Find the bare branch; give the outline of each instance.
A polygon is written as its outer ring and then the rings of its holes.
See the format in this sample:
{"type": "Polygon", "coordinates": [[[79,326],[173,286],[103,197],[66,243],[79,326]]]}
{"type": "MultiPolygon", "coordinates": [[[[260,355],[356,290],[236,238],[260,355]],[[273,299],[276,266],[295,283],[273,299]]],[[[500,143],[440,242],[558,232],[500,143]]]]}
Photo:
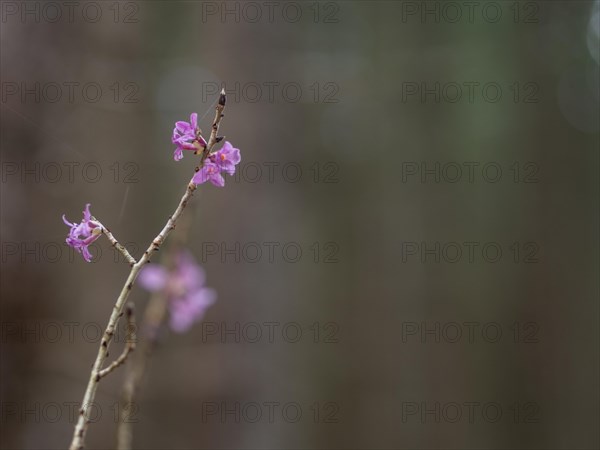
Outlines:
{"type": "Polygon", "coordinates": [[[133,303],[128,303],[126,310],[126,314],[128,323],[127,326],[127,343],[121,355],[106,368],[100,371],[97,376],[98,380],[107,375],[121,365],[125,363],[130,352],[134,351],[136,347],[136,324],[133,309],[133,303]]]}
{"type": "Polygon", "coordinates": [[[199,167],[201,167],[208,156],[209,156],[212,149],[216,143],[221,141],[224,138],[221,136],[217,136],[221,120],[224,116],[223,111],[225,107],[226,101],[226,94],[224,89],[222,89],[219,99],[215,109],[215,117],[212,125],[211,132],[209,139],[205,148],[203,149],[201,161],[199,167]]]}
{"type": "Polygon", "coordinates": [[[103,234],[107,237],[113,247],[120,251],[120,253],[124,256],[128,263],[132,266],[136,263],[136,261],[124,246],[118,242],[111,232],[103,225],[94,218],[93,220],[99,223],[103,234]]]}

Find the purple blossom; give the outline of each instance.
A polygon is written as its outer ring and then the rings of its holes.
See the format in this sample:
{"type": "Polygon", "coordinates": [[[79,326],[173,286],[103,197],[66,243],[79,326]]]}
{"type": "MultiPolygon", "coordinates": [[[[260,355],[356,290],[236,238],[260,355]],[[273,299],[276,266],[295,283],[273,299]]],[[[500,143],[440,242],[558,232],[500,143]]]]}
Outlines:
{"type": "Polygon", "coordinates": [[[218,151],[209,155],[203,166],[194,176],[192,180],[195,184],[201,184],[209,181],[214,185],[222,188],[226,182],[221,174],[223,172],[229,175],[233,175],[236,169],[236,165],[241,161],[240,150],[232,146],[230,142],[225,142],[222,148],[218,151]]]}
{"type": "Polygon", "coordinates": [[[92,256],[88,248],[93,242],[99,238],[102,233],[101,227],[99,223],[92,220],[92,217],[89,209],[91,204],[87,203],[83,213],[83,218],[80,224],[69,223],[64,214],[62,218],[65,224],[71,228],[65,242],[83,255],[83,257],[86,262],[91,262],[92,256]]]}
{"type": "Polygon", "coordinates": [[[148,264],[142,271],[139,276],[140,285],[150,292],[162,291],[166,294],[169,302],[170,322],[171,329],[176,332],[185,332],[197,321],[201,320],[207,310],[216,300],[216,292],[212,289],[204,286],[205,278],[204,270],[198,265],[190,253],[181,251],[177,256],[173,270],[169,271],[163,266],[156,264],[148,264]]]}
{"type": "Polygon", "coordinates": [[[204,165],[194,176],[192,180],[195,184],[202,184],[209,180],[213,185],[220,187],[224,187],[225,181],[221,174],[221,170],[220,166],[209,160],[206,160],[204,165]]]}
{"type": "Polygon", "coordinates": [[[226,141],[221,149],[210,156],[211,160],[212,160],[222,169],[220,170],[232,176],[235,172],[235,166],[241,161],[240,150],[232,146],[230,142],[226,141]]]}
{"type": "Polygon", "coordinates": [[[201,135],[197,123],[197,113],[192,113],[190,116],[190,122],[180,121],[176,122],[172,137],[172,143],[177,146],[174,152],[174,160],[179,162],[183,157],[183,150],[197,151],[207,146],[207,143],[201,135]]]}

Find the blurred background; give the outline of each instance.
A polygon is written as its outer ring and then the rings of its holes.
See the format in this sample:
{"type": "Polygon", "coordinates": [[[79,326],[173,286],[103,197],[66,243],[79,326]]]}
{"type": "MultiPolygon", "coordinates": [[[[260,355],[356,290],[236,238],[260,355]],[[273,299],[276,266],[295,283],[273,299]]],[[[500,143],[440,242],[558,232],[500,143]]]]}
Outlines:
{"type": "MultiPolygon", "coordinates": [[[[1,1],[0,45],[1,105],[1,448],[66,449],[104,327],[129,269],[103,238],[93,245],[94,263],[87,263],[63,243],[68,231],[60,216],[77,222],[85,204],[138,258],[173,212],[198,161],[188,153],[176,164],[170,139],[174,122],[198,111],[201,129],[209,131],[220,86],[229,94],[221,131],[243,154],[236,176],[227,178],[225,189],[202,184],[193,199],[186,245],[206,271],[207,285],[218,291],[218,301],[187,334],[163,328],[132,412],[118,406],[125,370],[121,367],[100,383],[86,448],[114,448],[117,421],[132,421],[134,449],[214,449],[527,448],[580,449],[599,448],[599,346],[598,267],[600,2],[406,2],[402,1],[248,2],[157,1],[111,2],[1,1]]],[[[140,316],[150,295],[138,287],[130,295],[140,316]]],[[[118,357],[125,340],[116,338],[108,360],[118,357]]]]}

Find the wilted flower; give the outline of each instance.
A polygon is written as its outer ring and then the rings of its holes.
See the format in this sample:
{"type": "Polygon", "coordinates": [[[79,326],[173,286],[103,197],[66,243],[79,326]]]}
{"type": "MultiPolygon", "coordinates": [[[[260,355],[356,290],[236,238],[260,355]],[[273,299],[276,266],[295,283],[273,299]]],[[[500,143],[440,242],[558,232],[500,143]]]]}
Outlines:
{"type": "Polygon", "coordinates": [[[93,242],[99,238],[102,233],[101,227],[99,223],[92,220],[90,209],[89,211],[90,205],[88,202],[83,212],[83,218],[80,224],[74,224],[67,221],[65,215],[62,217],[65,224],[71,228],[68,236],[66,239],[66,243],[81,253],[85,261],[90,262],[92,256],[88,248],[93,242]]]}
{"type": "Polygon", "coordinates": [[[183,251],[177,254],[175,261],[175,267],[170,271],[160,264],[150,264],[144,267],[139,276],[140,285],[150,292],[163,291],[167,297],[170,315],[170,328],[177,332],[185,332],[197,321],[201,320],[207,309],[216,301],[216,291],[204,286],[205,278],[204,270],[198,265],[192,255],[188,252],[183,251]]]}
{"type": "Polygon", "coordinates": [[[199,151],[206,147],[207,143],[201,135],[200,130],[197,125],[197,113],[192,113],[190,116],[190,122],[180,121],[176,122],[172,137],[172,143],[177,146],[174,152],[174,158],[176,162],[183,158],[183,150],[199,151]]]}
{"type": "Polygon", "coordinates": [[[240,150],[232,146],[230,142],[225,142],[222,148],[218,151],[209,155],[203,166],[194,176],[192,180],[195,184],[201,184],[209,180],[214,186],[223,187],[225,182],[221,172],[227,173],[229,175],[233,175],[236,169],[235,166],[241,161],[240,150]]]}

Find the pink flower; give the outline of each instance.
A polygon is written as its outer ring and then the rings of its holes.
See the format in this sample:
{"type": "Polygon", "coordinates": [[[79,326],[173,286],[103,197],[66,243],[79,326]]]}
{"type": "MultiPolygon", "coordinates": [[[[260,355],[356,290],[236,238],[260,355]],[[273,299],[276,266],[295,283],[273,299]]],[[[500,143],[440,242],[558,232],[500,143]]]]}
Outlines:
{"type": "Polygon", "coordinates": [[[235,166],[241,161],[240,150],[232,146],[230,142],[226,141],[221,149],[210,156],[211,160],[221,168],[221,170],[229,175],[233,175],[235,172],[235,166]]]}
{"type": "Polygon", "coordinates": [[[214,163],[207,159],[204,164],[204,165],[194,176],[192,180],[195,184],[202,184],[209,180],[213,185],[220,187],[224,187],[225,181],[221,173],[221,169],[218,165],[214,163]]]}
{"type": "Polygon", "coordinates": [[[83,218],[80,224],[74,224],[67,221],[65,215],[63,215],[63,220],[65,224],[71,228],[66,239],[67,244],[82,254],[83,257],[86,262],[91,262],[92,256],[88,248],[93,242],[99,238],[102,233],[100,224],[91,220],[90,205],[88,202],[83,212],[83,218]]]}
{"type": "Polygon", "coordinates": [[[241,161],[240,150],[232,146],[230,142],[225,142],[222,148],[218,151],[209,155],[203,166],[194,176],[192,180],[195,184],[201,184],[209,181],[214,185],[222,188],[226,182],[221,174],[223,172],[229,175],[233,175],[236,169],[236,165],[241,161]]]}
{"type": "Polygon", "coordinates": [[[207,146],[207,143],[201,135],[200,130],[197,125],[197,113],[192,113],[190,116],[190,122],[180,121],[176,122],[172,137],[172,143],[177,146],[174,152],[174,160],[179,162],[183,157],[183,150],[197,151],[207,146]]]}
{"type": "Polygon", "coordinates": [[[216,292],[212,289],[204,286],[205,274],[203,270],[196,262],[190,253],[181,251],[177,256],[173,270],[169,271],[163,266],[156,264],[150,264],[144,267],[139,276],[140,285],[150,292],[162,291],[168,296],[171,329],[176,332],[185,332],[197,321],[201,320],[207,310],[216,300],[216,292]]]}

